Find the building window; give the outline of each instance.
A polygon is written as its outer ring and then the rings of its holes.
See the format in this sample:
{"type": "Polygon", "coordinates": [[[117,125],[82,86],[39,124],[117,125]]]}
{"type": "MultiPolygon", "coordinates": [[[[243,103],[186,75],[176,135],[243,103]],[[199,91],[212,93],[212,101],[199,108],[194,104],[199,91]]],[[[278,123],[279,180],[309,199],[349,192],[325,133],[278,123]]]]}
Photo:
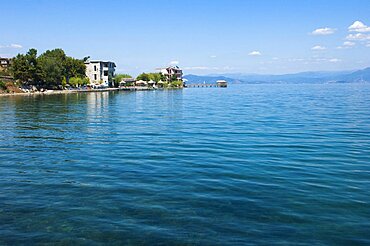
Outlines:
{"type": "Polygon", "coordinates": [[[104,71],[104,76],[108,76],[108,71],[104,71]]]}
{"type": "Polygon", "coordinates": [[[97,74],[94,74],[94,80],[97,80],[97,74]]]}
{"type": "Polygon", "coordinates": [[[94,67],[94,71],[97,71],[97,68],[95,64],[94,67]]]}

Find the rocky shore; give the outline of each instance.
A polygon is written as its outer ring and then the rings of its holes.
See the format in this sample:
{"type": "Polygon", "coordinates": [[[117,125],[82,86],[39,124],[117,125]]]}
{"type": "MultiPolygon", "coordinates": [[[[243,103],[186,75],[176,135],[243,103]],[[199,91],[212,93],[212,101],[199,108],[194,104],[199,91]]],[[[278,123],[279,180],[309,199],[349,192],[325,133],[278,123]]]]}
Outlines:
{"type": "Polygon", "coordinates": [[[37,95],[49,95],[62,94],[79,93],[94,92],[113,91],[117,91],[121,89],[117,88],[107,88],[105,89],[97,89],[81,90],[75,89],[77,90],[47,90],[43,91],[25,92],[12,92],[0,93],[0,96],[18,96],[37,95]]]}

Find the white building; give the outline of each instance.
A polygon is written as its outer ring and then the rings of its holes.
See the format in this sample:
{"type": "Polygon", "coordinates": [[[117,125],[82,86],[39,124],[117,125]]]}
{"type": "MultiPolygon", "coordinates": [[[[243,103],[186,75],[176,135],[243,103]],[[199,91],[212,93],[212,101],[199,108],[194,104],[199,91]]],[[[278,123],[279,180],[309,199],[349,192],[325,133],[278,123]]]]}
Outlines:
{"type": "Polygon", "coordinates": [[[105,86],[109,86],[109,87],[113,86],[113,80],[115,69],[116,66],[114,62],[106,61],[87,61],[85,62],[86,68],[86,75],[89,79],[91,84],[99,85],[102,84],[105,86]]]}
{"type": "Polygon", "coordinates": [[[178,80],[182,80],[182,77],[183,73],[181,69],[177,66],[169,66],[171,67],[162,68],[160,69],[160,73],[161,73],[165,76],[167,81],[178,80]]]}
{"type": "Polygon", "coordinates": [[[5,69],[9,67],[11,63],[11,59],[7,58],[1,58],[0,56],[0,70],[3,69],[5,69]]]}

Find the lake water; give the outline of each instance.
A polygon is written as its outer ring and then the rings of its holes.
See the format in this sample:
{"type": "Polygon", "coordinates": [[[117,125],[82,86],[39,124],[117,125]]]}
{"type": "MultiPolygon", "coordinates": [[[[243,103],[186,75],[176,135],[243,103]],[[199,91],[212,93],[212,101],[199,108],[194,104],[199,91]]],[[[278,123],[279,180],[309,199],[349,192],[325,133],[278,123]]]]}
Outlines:
{"type": "Polygon", "coordinates": [[[90,245],[106,244],[119,245],[237,245],[254,244],[329,245],[370,244],[370,84],[320,84],[264,85],[232,85],[227,88],[207,88],[161,91],[88,93],[64,95],[0,97],[0,245],[29,244],[90,245]]]}

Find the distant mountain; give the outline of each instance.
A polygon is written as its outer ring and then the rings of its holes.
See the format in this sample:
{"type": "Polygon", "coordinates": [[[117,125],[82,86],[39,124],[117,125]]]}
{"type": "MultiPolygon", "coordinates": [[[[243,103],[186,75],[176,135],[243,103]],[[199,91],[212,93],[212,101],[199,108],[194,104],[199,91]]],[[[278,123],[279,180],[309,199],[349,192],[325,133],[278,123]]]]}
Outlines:
{"type": "Polygon", "coordinates": [[[185,75],[184,78],[188,80],[187,83],[190,84],[212,83],[216,83],[217,80],[225,80],[229,82],[234,84],[245,83],[245,82],[239,79],[222,76],[213,75],[207,76],[194,75],[190,74],[191,75],[185,75]]]}
{"type": "Polygon", "coordinates": [[[220,79],[228,81],[230,83],[342,83],[365,82],[370,82],[370,67],[362,70],[354,71],[328,72],[323,71],[315,72],[305,72],[292,74],[274,75],[245,74],[213,74],[205,76],[193,75],[187,75],[183,77],[188,80],[187,84],[198,83],[213,83],[220,79]]]}
{"type": "Polygon", "coordinates": [[[346,75],[344,81],[349,82],[370,82],[370,67],[366,68],[362,70],[359,70],[346,75]]]}

